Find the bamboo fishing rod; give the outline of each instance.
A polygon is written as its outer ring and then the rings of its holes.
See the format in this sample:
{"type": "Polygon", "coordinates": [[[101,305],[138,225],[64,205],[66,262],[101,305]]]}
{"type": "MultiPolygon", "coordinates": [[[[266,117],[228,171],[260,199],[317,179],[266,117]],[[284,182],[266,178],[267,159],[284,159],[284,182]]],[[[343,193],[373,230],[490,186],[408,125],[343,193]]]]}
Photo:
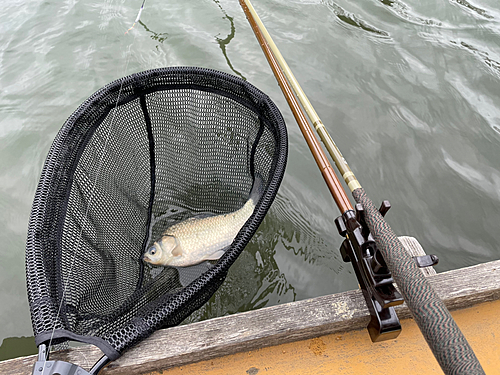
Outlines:
{"type": "Polygon", "coordinates": [[[253,30],[262,48],[281,89],[289,105],[303,135],[306,141],[328,187],[338,207],[342,214],[348,211],[353,211],[353,208],[341,184],[318,141],[315,136],[298,102],[277,61],[261,33],[258,26],[253,20],[252,15],[248,18],[249,10],[244,1],[240,0],[240,4],[243,8],[247,16],[253,30]]]}
{"type": "Polygon", "coordinates": [[[398,336],[390,331],[401,327],[392,306],[401,303],[398,298],[399,293],[394,289],[387,294],[387,287],[395,288],[391,282],[381,294],[377,290],[378,281],[369,281],[368,272],[372,277],[380,271],[392,274],[417,324],[440,366],[447,375],[485,374],[473,351],[444,304],[417,266],[415,260],[410,256],[383,217],[387,210],[378,210],[362,188],[299,85],[255,11],[249,0],[238,0],[252,28],[308,144],[342,214],[341,220],[335,220],[340,234],[346,237],[341,249],[344,260],[350,261],[353,265],[372,319],[367,328],[373,341],[379,341],[380,336],[385,336],[390,339],[398,336]],[[298,103],[283,75],[282,68],[286,74],[308,115],[350,189],[357,203],[356,216],[337,177],[333,172],[298,103]],[[367,259],[370,249],[375,250],[369,267],[360,258],[367,259]],[[376,260],[378,251],[383,257],[382,265],[376,260]],[[385,318],[378,314],[381,307],[384,311],[385,318]],[[381,320],[385,323],[386,331],[381,330],[382,325],[381,320]],[[376,245],[370,240],[369,234],[373,235],[376,245]],[[348,202],[344,205],[339,203],[344,200],[348,202]],[[378,335],[373,333],[378,329],[378,335]]]}
{"type": "Polygon", "coordinates": [[[294,75],[257,14],[249,0],[245,2],[253,21],[257,24],[258,30],[262,35],[286,77],[292,87],[294,92],[305,110],[310,120],[337,167],[343,178],[351,191],[360,188],[361,186],[338,148],[328,132],[320,118],[299,84],[294,75]]]}

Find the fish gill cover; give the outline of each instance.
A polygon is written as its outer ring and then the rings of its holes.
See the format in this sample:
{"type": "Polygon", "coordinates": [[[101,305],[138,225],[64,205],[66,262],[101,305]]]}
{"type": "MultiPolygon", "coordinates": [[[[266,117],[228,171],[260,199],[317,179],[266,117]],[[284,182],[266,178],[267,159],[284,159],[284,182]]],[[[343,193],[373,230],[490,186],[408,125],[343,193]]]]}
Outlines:
{"type": "Polygon", "coordinates": [[[287,136],[284,121],[278,109],[267,96],[250,84],[234,76],[207,69],[182,67],[157,69],[132,75],[107,85],[87,99],[68,119],[56,137],[45,163],[34,201],[30,220],[26,253],[27,286],[33,326],[37,345],[75,340],[96,345],[112,360],[159,328],[178,324],[207,301],[223,282],[228,270],[255,232],[274,199],[283,176],[287,157],[287,136]],[[233,241],[215,256],[216,261],[195,261],[192,267],[172,267],[145,262],[144,255],[172,226],[193,218],[230,216],[248,206],[251,201],[251,210],[231,233],[233,241]],[[261,186],[259,199],[250,196],[256,179],[261,186]]]}

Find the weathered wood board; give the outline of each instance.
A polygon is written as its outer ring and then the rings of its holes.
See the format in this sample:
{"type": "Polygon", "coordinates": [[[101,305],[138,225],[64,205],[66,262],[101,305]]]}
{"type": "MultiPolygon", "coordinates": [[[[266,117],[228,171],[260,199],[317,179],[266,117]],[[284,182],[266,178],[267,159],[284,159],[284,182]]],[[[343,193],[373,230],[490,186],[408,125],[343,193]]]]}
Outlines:
{"type": "MultiPolygon", "coordinates": [[[[369,320],[369,315],[361,291],[357,290],[275,306],[158,331],[149,338],[130,350],[103,370],[101,374],[138,374],[183,365],[239,352],[306,339],[338,332],[345,332],[365,328],[369,320]]],[[[479,303],[500,299],[500,260],[442,273],[429,277],[430,282],[450,310],[469,307],[479,303]]],[[[87,369],[103,354],[96,347],[85,346],[51,354],[51,359],[59,359],[77,364],[87,369]]],[[[31,373],[36,355],[0,362],[0,374],[22,375],[31,373]]],[[[396,308],[399,319],[410,318],[410,313],[405,304],[396,308]]]]}
{"type": "MultiPolygon", "coordinates": [[[[159,369],[147,375],[233,375],[237,374],[246,375],[330,375],[334,374],[345,375],[443,375],[443,372],[414,320],[410,319],[401,319],[402,331],[397,339],[372,343],[365,329],[336,333],[274,346],[266,347],[251,351],[246,351],[167,369],[159,369]]],[[[497,316],[500,309],[500,300],[478,304],[471,307],[452,311],[451,314],[474,351],[486,374],[491,375],[500,375],[500,321],[497,316]]]]}

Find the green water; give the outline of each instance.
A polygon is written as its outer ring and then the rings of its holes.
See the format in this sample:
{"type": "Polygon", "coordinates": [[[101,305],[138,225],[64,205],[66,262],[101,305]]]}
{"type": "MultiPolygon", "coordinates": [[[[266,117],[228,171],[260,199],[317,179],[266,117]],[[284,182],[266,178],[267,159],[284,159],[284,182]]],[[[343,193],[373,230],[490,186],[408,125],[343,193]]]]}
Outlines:
{"type": "MultiPolygon", "coordinates": [[[[253,4],[356,175],[374,202],[389,199],[394,206],[386,218],[397,234],[416,236],[426,251],[440,256],[439,272],[499,259],[500,185],[500,11],[497,0],[452,0],[438,1],[346,0],[326,1],[254,0],[253,4]]],[[[33,352],[32,333],[25,288],[24,249],[30,209],[43,162],[58,129],[83,100],[107,83],[127,74],[157,67],[183,65],[209,67],[244,77],[271,97],[282,111],[289,128],[290,152],[286,175],[275,203],[254,238],[233,267],[225,283],[209,303],[187,320],[192,321],[358,288],[351,266],[342,262],[338,251],[341,241],[332,223],[338,212],[239,5],[237,0],[147,0],[140,23],[126,36],[142,2],[118,0],[88,1],[8,1],[0,7],[0,308],[0,360],[33,352]]]]}

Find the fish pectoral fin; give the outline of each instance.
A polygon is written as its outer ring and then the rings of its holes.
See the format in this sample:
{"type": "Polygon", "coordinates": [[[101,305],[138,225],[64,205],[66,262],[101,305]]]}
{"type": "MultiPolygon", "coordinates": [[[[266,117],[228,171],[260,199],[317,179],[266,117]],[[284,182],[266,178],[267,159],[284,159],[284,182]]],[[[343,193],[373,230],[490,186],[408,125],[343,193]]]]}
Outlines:
{"type": "Polygon", "coordinates": [[[182,248],[179,246],[177,246],[172,250],[171,255],[175,257],[183,255],[182,248]]]}
{"type": "Polygon", "coordinates": [[[162,244],[164,244],[164,249],[169,249],[166,251],[170,251],[171,255],[175,257],[177,257],[183,255],[183,250],[181,244],[180,244],[178,239],[174,235],[168,234],[164,234],[161,240],[162,244]]]}
{"type": "Polygon", "coordinates": [[[207,260],[218,260],[225,252],[224,250],[220,250],[210,255],[205,259],[207,260]]]}

